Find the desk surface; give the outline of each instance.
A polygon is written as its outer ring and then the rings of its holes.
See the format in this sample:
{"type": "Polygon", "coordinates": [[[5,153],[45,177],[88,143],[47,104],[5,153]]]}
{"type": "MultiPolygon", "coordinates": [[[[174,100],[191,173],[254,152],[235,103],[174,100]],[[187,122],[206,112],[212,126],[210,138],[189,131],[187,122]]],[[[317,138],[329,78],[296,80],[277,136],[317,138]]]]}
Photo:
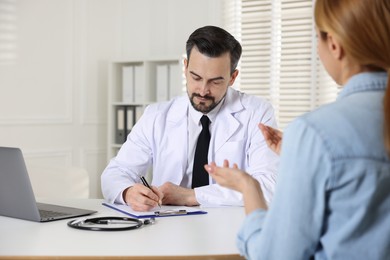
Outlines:
{"type": "MultiPolygon", "coordinates": [[[[0,259],[9,259],[11,256],[16,259],[42,259],[57,258],[66,259],[70,258],[75,259],[87,258],[94,259],[120,258],[143,259],[178,259],[184,256],[188,259],[242,259],[239,255],[235,242],[237,233],[245,215],[243,207],[221,207],[219,208],[203,208],[208,214],[201,215],[156,218],[155,225],[145,226],[137,230],[106,232],[90,231],[73,229],[67,226],[69,219],[43,223],[39,223],[0,216],[0,259]]],[[[120,213],[101,205],[102,200],[87,199],[85,200],[41,200],[42,202],[53,203],[66,206],[77,207],[97,210],[99,212],[90,216],[125,216],[120,213]]]]}

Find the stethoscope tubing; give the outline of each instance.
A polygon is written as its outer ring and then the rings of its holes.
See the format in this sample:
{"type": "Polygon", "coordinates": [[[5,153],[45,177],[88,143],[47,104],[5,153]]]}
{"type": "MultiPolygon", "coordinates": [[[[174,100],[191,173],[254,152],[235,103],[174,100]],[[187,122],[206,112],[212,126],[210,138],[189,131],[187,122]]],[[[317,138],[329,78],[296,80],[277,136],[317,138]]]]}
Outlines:
{"type": "Polygon", "coordinates": [[[140,220],[135,218],[119,217],[95,217],[97,218],[78,219],[69,221],[67,224],[69,227],[77,229],[93,231],[117,231],[132,230],[140,228],[144,225],[154,224],[154,219],[140,220]],[[129,224],[129,226],[124,226],[118,227],[112,226],[116,224],[129,224]],[[100,225],[107,225],[107,227],[97,226],[93,226],[97,224],[100,225]]]}

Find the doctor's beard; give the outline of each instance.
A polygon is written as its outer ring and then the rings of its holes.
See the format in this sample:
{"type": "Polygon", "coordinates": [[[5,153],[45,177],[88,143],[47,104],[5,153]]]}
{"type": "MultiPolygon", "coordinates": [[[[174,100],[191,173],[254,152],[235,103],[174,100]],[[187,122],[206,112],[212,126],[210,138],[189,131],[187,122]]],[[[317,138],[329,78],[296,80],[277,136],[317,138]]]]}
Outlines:
{"type": "MultiPolygon", "coordinates": [[[[215,98],[207,95],[202,97],[201,95],[197,93],[193,93],[189,98],[191,104],[195,110],[204,113],[202,114],[206,114],[213,110],[223,99],[223,98],[217,102],[215,102],[215,98]],[[212,101],[210,105],[207,106],[204,102],[200,102],[199,104],[195,104],[194,99],[196,97],[201,97],[212,101]]],[[[224,97],[226,94],[225,92],[225,94],[224,97]]]]}

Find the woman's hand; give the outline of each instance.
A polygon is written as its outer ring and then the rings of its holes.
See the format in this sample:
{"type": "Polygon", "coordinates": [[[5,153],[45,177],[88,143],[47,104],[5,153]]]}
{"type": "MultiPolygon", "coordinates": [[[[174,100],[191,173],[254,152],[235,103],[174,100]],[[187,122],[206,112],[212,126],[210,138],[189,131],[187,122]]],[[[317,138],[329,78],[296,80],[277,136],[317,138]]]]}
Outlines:
{"type": "Polygon", "coordinates": [[[245,189],[246,182],[252,177],[244,171],[239,170],[237,164],[233,164],[232,168],[229,167],[229,160],[224,160],[223,167],[218,167],[213,161],[210,165],[205,165],[206,170],[218,184],[224,187],[232,189],[242,193],[245,189]]]}
{"type": "Polygon", "coordinates": [[[224,160],[223,167],[218,167],[213,161],[210,165],[205,165],[206,170],[218,184],[224,187],[229,188],[242,193],[246,211],[247,215],[254,210],[261,208],[266,210],[267,206],[259,183],[258,181],[244,171],[238,169],[237,165],[235,163],[231,169],[229,166],[229,161],[224,160]]]}
{"type": "Polygon", "coordinates": [[[280,131],[269,126],[267,126],[261,123],[257,126],[259,126],[259,128],[263,134],[266,142],[269,148],[277,154],[280,155],[281,147],[282,143],[283,133],[280,131]]]}

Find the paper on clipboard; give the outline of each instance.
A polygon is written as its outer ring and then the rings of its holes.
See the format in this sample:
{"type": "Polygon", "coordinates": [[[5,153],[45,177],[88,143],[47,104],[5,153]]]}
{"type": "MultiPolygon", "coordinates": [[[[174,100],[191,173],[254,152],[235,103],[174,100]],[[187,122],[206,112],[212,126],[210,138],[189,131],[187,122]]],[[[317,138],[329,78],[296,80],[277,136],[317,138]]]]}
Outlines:
{"type": "Polygon", "coordinates": [[[132,210],[130,206],[118,204],[104,202],[101,204],[110,208],[118,211],[131,217],[138,218],[143,218],[162,217],[179,216],[194,215],[203,214],[207,214],[207,212],[196,208],[187,207],[179,206],[162,206],[160,210],[160,208],[156,208],[151,211],[145,212],[141,212],[132,210]]]}

